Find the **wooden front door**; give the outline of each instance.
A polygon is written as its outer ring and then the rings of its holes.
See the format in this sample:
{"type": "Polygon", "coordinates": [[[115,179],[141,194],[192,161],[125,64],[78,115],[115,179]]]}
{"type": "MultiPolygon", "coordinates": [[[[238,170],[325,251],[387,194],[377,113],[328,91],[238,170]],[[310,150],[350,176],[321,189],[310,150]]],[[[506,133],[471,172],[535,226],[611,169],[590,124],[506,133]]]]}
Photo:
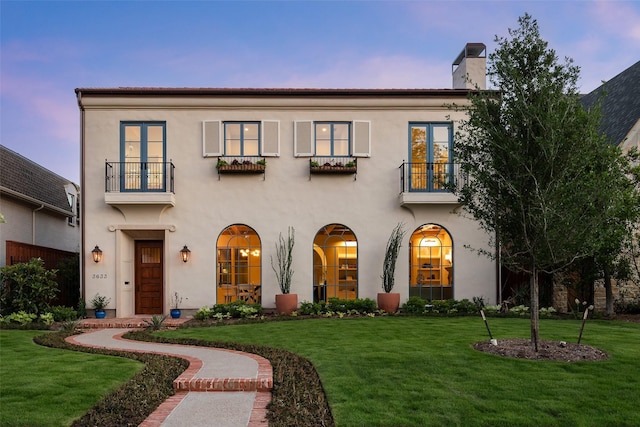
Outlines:
{"type": "Polygon", "coordinates": [[[135,248],[136,257],[135,264],[135,273],[136,277],[135,288],[135,310],[136,314],[162,314],[163,310],[163,241],[136,241],[135,248]]]}

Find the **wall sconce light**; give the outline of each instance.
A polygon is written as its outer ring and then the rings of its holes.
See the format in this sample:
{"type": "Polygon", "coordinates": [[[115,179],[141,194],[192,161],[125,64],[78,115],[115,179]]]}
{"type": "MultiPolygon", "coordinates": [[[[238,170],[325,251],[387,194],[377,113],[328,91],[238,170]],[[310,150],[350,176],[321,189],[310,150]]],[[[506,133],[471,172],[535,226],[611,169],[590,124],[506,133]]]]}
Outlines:
{"type": "Polygon", "coordinates": [[[93,259],[95,263],[99,263],[101,261],[102,257],[102,250],[100,249],[98,245],[96,245],[94,249],[90,252],[92,252],[93,259]]]}
{"type": "Polygon", "coordinates": [[[188,249],[187,245],[184,245],[184,246],[180,251],[181,258],[184,263],[185,261],[185,263],[189,261],[191,251],[188,249]]]}

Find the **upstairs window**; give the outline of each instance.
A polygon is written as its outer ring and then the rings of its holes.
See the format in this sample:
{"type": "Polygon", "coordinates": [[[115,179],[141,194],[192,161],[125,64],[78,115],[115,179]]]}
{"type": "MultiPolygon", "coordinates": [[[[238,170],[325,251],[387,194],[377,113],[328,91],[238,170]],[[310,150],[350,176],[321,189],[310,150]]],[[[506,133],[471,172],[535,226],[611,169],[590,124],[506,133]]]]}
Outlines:
{"type": "Polygon", "coordinates": [[[294,122],[294,156],[302,157],[371,157],[371,121],[359,120],[341,122],[300,120],[294,122]]]}
{"type": "Polygon", "coordinates": [[[166,142],[166,131],[164,122],[121,122],[120,174],[120,185],[121,191],[165,191],[166,166],[165,162],[166,142]]]}
{"type": "Polygon", "coordinates": [[[224,122],[224,156],[260,156],[260,122],[224,122]]]}
{"type": "Polygon", "coordinates": [[[280,153],[280,123],[276,120],[248,121],[233,121],[207,120],[202,122],[203,150],[203,157],[219,157],[223,156],[234,157],[255,157],[259,156],[268,157],[278,157],[280,153]]]}
{"type": "Polygon", "coordinates": [[[350,156],[350,123],[330,122],[315,122],[315,156],[342,157],[350,156]]]}

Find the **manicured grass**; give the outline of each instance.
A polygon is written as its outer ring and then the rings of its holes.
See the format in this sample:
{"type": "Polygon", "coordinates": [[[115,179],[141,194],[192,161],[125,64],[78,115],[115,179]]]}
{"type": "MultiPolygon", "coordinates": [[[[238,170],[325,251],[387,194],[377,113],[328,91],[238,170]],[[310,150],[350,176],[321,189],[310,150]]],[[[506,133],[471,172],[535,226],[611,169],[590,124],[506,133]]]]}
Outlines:
{"type": "Polygon", "coordinates": [[[0,330],[0,426],[68,426],[76,419],[84,415],[99,399],[120,386],[143,367],[142,363],[123,358],[97,355],[50,348],[37,345],[33,341],[33,337],[45,333],[44,331],[0,330]]]}
{"type": "MultiPolygon", "coordinates": [[[[562,363],[507,359],[475,351],[472,342],[488,339],[482,319],[474,317],[444,318],[405,317],[380,317],[382,318],[322,319],[187,329],[163,332],[162,336],[249,343],[285,348],[310,359],[320,373],[337,426],[625,426],[640,425],[640,365],[640,324],[605,321],[589,321],[581,343],[599,347],[610,355],[610,360],[599,362],[562,363]]],[[[580,325],[578,321],[541,320],[541,339],[576,341],[580,325]]],[[[489,320],[495,338],[529,337],[529,319],[493,319],[489,320]]]]}

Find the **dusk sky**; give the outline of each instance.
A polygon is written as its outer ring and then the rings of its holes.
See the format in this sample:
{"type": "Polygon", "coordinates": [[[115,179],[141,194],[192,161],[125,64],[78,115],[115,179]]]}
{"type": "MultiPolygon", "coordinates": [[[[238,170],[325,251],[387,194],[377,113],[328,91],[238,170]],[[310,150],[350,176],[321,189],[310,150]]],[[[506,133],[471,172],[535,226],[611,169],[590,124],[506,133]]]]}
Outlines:
{"type": "Polygon", "coordinates": [[[451,64],[467,42],[484,42],[489,54],[495,50],[494,36],[506,36],[508,28],[516,28],[518,17],[527,12],[537,20],[543,37],[561,58],[571,57],[581,69],[580,91],[585,94],[640,60],[640,1],[624,1],[252,1],[14,1],[0,0],[0,144],[79,184],[79,113],[74,89],[96,87],[243,87],[384,88],[451,88],[451,64]]]}

